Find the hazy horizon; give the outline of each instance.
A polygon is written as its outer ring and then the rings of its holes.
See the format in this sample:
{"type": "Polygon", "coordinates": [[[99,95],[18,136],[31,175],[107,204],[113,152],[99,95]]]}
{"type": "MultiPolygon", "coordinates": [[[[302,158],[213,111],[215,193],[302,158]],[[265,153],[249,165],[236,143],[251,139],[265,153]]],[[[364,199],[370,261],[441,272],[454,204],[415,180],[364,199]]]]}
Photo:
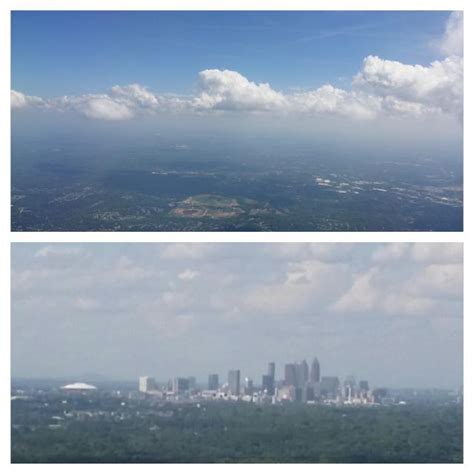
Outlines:
{"type": "Polygon", "coordinates": [[[111,380],[134,380],[141,375],[150,375],[161,381],[177,376],[194,376],[205,382],[209,373],[217,373],[225,380],[230,368],[240,368],[242,378],[249,377],[259,384],[269,361],[277,363],[277,377],[281,379],[284,363],[319,358],[322,375],[353,375],[374,385],[421,388],[459,388],[463,381],[462,244],[250,244],[13,244],[12,249],[12,376],[17,377],[77,377],[83,374],[100,374],[111,380]]]}
{"type": "Polygon", "coordinates": [[[34,130],[68,130],[71,138],[85,130],[94,136],[94,122],[105,134],[112,133],[121,138],[137,136],[136,129],[173,126],[185,134],[245,132],[246,128],[265,137],[265,128],[278,127],[284,133],[310,137],[322,133],[337,145],[341,131],[355,129],[345,138],[360,145],[357,134],[378,141],[381,130],[386,142],[396,146],[400,132],[409,140],[416,139],[430,154],[431,141],[439,141],[438,135],[455,146],[457,156],[462,136],[463,95],[463,12],[435,11],[395,11],[215,12],[37,12],[17,11],[12,13],[12,87],[13,133],[27,136],[32,132],[28,122],[34,121],[34,130]],[[121,35],[124,27],[129,32],[126,42],[121,35]]]}
{"type": "Polygon", "coordinates": [[[15,231],[260,231],[463,231],[463,13],[459,11],[159,11],[149,12],[115,11],[14,11],[11,16],[12,40],[11,122],[12,126],[12,193],[11,228],[15,231]]]}

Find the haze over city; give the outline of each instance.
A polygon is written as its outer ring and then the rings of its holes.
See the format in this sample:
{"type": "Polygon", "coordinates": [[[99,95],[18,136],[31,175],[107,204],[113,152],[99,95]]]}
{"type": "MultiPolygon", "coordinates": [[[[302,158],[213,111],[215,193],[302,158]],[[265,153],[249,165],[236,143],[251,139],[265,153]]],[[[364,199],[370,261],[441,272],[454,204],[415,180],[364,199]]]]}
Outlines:
{"type": "Polygon", "coordinates": [[[12,13],[12,230],[19,231],[459,231],[463,230],[463,12],[429,11],[193,12],[17,12],[12,13]]]}
{"type": "Polygon", "coordinates": [[[230,368],[239,368],[243,376],[259,380],[269,360],[275,361],[279,379],[285,363],[319,357],[322,375],[354,375],[378,386],[459,388],[462,384],[462,244],[291,244],[14,244],[12,250],[12,373],[14,377],[78,377],[82,374],[96,373],[108,378],[135,380],[139,375],[148,374],[163,382],[175,376],[194,376],[204,382],[210,373],[218,373],[224,378],[230,368]]]}

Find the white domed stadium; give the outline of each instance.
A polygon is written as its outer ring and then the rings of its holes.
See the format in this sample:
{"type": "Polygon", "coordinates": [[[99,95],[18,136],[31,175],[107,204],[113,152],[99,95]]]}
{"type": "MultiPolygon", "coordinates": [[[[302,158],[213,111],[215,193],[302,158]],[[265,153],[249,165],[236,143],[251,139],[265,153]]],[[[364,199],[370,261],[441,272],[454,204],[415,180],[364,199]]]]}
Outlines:
{"type": "Polygon", "coordinates": [[[89,384],[80,382],[75,382],[77,383],[68,384],[64,386],[61,387],[61,389],[71,391],[93,391],[98,389],[94,386],[89,384]]]}

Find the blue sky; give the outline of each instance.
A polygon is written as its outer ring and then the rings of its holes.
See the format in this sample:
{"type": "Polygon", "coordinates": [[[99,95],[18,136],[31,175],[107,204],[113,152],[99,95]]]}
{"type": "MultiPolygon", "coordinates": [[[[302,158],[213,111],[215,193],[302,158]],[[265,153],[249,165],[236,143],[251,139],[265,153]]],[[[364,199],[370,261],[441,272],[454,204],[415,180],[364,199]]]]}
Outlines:
{"type": "Polygon", "coordinates": [[[116,84],[139,83],[156,91],[183,94],[191,93],[196,84],[198,71],[210,68],[235,70],[256,83],[269,82],[276,90],[286,90],[316,88],[326,83],[345,88],[359,69],[364,58],[370,54],[404,63],[426,65],[442,56],[433,44],[443,33],[450,12],[361,12],[12,12],[12,88],[33,95],[47,97],[70,94],[79,94],[103,91],[116,84]]]}

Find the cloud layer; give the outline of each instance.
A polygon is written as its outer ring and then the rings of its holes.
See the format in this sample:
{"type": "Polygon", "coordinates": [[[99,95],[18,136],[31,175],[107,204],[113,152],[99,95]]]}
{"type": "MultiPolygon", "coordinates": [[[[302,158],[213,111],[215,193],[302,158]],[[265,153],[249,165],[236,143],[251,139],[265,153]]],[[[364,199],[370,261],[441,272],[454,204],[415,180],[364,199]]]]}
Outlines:
{"type": "Polygon", "coordinates": [[[245,373],[257,378],[266,362],[275,359],[281,369],[283,362],[318,355],[324,363],[324,372],[342,375],[353,372],[384,384],[456,384],[462,371],[462,244],[290,244],[82,244],[14,245],[12,256],[12,365],[15,374],[61,375],[93,371],[124,377],[137,375],[142,371],[157,374],[161,379],[175,374],[204,376],[214,369],[225,375],[227,368],[240,364],[245,373]],[[441,382],[436,378],[441,366],[446,377],[441,382]]]}
{"type": "Polygon", "coordinates": [[[446,58],[426,66],[405,64],[370,55],[363,60],[361,70],[354,76],[351,89],[346,90],[327,84],[314,90],[292,93],[287,93],[273,89],[269,83],[256,83],[234,70],[207,69],[198,73],[198,88],[194,96],[187,97],[156,94],[139,84],[112,87],[106,94],[90,94],[45,99],[26,95],[18,91],[11,91],[11,105],[13,109],[32,107],[60,110],[73,110],[91,119],[110,120],[126,120],[141,114],[179,112],[201,113],[217,111],[307,115],[312,116],[335,116],[358,120],[370,120],[381,116],[396,117],[427,117],[444,114],[462,116],[463,106],[463,22],[462,13],[453,11],[447,23],[445,33],[438,46],[446,58]]]}

